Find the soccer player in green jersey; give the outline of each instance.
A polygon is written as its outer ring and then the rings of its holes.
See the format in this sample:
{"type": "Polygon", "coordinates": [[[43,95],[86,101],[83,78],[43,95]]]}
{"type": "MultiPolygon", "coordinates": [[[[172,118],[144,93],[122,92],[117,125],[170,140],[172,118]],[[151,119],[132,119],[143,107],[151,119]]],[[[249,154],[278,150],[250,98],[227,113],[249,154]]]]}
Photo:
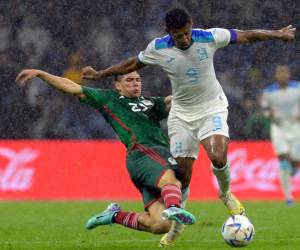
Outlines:
{"type": "Polygon", "coordinates": [[[86,228],[91,229],[101,225],[116,223],[133,229],[145,231],[158,234],[168,232],[171,226],[171,220],[184,224],[191,224],[195,223],[195,217],[180,206],[182,200],[181,183],[176,177],[176,172],[177,166],[169,151],[169,144],[168,139],[160,127],[159,121],[167,117],[171,102],[171,97],[153,97],[147,98],[141,96],[141,80],[139,75],[136,71],[125,75],[116,76],[115,85],[115,90],[94,89],[79,85],[68,79],[52,75],[44,71],[32,69],[28,69],[21,72],[16,78],[16,82],[22,85],[33,78],[38,77],[53,87],[65,93],[79,97],[80,101],[85,103],[95,108],[102,114],[118,135],[120,139],[127,149],[126,165],[131,179],[142,195],[145,208],[145,212],[140,213],[122,211],[120,206],[116,203],[110,204],[105,211],[92,217],[87,223],[86,228]]]}
{"type": "MultiPolygon", "coordinates": [[[[261,29],[247,30],[216,28],[207,29],[193,28],[193,21],[191,16],[185,9],[176,8],[167,12],[165,16],[165,29],[168,34],[163,37],[154,38],[147,47],[136,56],[124,60],[105,69],[97,71],[90,67],[83,68],[83,78],[91,80],[98,80],[117,74],[123,74],[142,69],[148,65],[160,67],[167,75],[171,83],[173,100],[168,120],[168,131],[170,139],[170,150],[183,174],[181,181],[184,186],[188,186],[191,179],[193,166],[199,152],[199,143],[203,146],[211,163],[212,169],[219,185],[219,196],[231,215],[245,214],[245,208],[232,193],[230,187],[230,164],[227,158],[227,153],[229,141],[229,128],[227,123],[228,109],[227,99],[217,78],[214,68],[214,55],[217,50],[228,45],[239,43],[249,43],[274,39],[290,42],[294,40],[296,30],[291,24],[278,30],[265,30],[261,29]]],[[[174,243],[173,232],[161,239],[162,245],[167,246],[174,243]]]]}

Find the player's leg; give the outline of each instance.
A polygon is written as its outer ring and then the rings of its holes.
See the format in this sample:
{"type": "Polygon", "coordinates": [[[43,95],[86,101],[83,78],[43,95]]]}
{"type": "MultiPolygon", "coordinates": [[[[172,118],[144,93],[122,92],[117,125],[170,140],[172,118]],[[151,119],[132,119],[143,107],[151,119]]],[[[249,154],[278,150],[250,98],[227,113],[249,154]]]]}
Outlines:
{"type": "Polygon", "coordinates": [[[194,162],[197,157],[199,150],[199,140],[197,139],[197,135],[193,132],[196,128],[192,127],[195,125],[192,123],[188,123],[182,120],[175,116],[169,115],[168,122],[168,133],[170,140],[170,150],[173,157],[175,158],[178,165],[178,172],[177,178],[181,181],[183,189],[184,188],[188,187],[190,183],[192,175],[192,170],[194,162]]]}
{"type": "Polygon", "coordinates": [[[290,158],[288,154],[280,154],[282,155],[278,155],[279,161],[279,174],[281,186],[284,194],[285,200],[288,205],[292,203],[293,201],[293,199],[291,189],[291,172],[292,166],[290,160],[290,158]]]}
{"type": "Polygon", "coordinates": [[[230,168],[229,163],[227,160],[227,154],[229,139],[227,120],[228,112],[221,112],[221,113],[214,115],[209,116],[205,119],[203,119],[203,124],[200,126],[206,127],[208,132],[204,134],[199,133],[198,136],[212,164],[213,172],[217,179],[219,187],[219,191],[220,197],[223,202],[231,215],[244,214],[245,210],[243,206],[235,196],[231,193],[230,188],[230,168]]]}
{"type": "Polygon", "coordinates": [[[272,124],[271,127],[271,137],[272,145],[274,149],[275,153],[278,157],[279,163],[279,175],[281,187],[283,192],[286,203],[288,204],[292,203],[291,184],[291,169],[292,167],[289,153],[291,145],[287,139],[287,131],[276,124],[272,124]]]}
{"type": "Polygon", "coordinates": [[[143,145],[137,145],[135,150],[127,157],[127,165],[131,178],[136,185],[141,185],[143,190],[144,189],[151,191],[159,197],[161,196],[166,208],[161,215],[166,219],[175,220],[184,224],[192,224],[196,221],[193,215],[180,207],[182,197],[181,188],[181,183],[177,179],[174,172],[177,168],[176,162],[172,157],[168,148],[161,146],[155,146],[151,147],[143,145]]]}
{"type": "Polygon", "coordinates": [[[136,230],[144,231],[156,234],[160,234],[165,233],[169,230],[171,225],[171,221],[167,220],[162,220],[161,215],[165,208],[164,204],[160,201],[156,200],[147,208],[147,211],[139,213],[135,212],[129,212],[121,210],[121,207],[117,203],[113,203],[108,206],[103,212],[96,215],[91,218],[88,222],[86,226],[87,229],[93,229],[99,226],[113,224],[113,223],[122,225],[122,226],[136,230]]]}
{"type": "Polygon", "coordinates": [[[163,220],[161,216],[162,212],[165,210],[165,206],[161,200],[157,200],[149,206],[147,208],[147,212],[143,213],[139,216],[139,226],[140,230],[146,231],[155,234],[162,234],[168,232],[171,226],[171,221],[169,220],[163,220]]]}
{"type": "Polygon", "coordinates": [[[229,140],[228,138],[222,135],[215,134],[217,135],[212,135],[205,139],[201,142],[212,164],[213,173],[214,173],[217,178],[221,196],[225,196],[230,193],[230,171],[229,164],[227,161],[227,151],[229,140]]]}
{"type": "MultiPolygon", "coordinates": [[[[181,181],[183,189],[182,190],[182,198],[181,207],[185,208],[186,204],[189,194],[189,185],[191,180],[192,174],[193,165],[198,153],[199,144],[193,135],[190,128],[188,124],[174,116],[169,115],[168,124],[168,129],[170,141],[170,148],[172,156],[175,158],[178,165],[178,169],[176,172],[176,177],[181,181]]],[[[183,231],[185,226],[182,224],[174,221],[169,232],[162,237],[159,244],[163,247],[166,247],[174,245],[175,241],[180,235],[183,231]]]]}
{"type": "MultiPolygon", "coordinates": [[[[184,230],[185,226],[185,225],[180,223],[176,221],[172,221],[171,227],[169,231],[161,238],[160,242],[160,246],[162,247],[166,247],[173,246],[178,237],[179,237],[184,230]]],[[[182,189],[182,198],[181,207],[185,209],[186,207],[187,200],[189,195],[189,188],[184,188],[186,189],[182,189]]]]}
{"type": "Polygon", "coordinates": [[[167,169],[159,178],[157,186],[161,191],[161,196],[163,200],[166,209],[163,211],[162,216],[164,219],[168,219],[176,221],[182,224],[195,224],[195,219],[193,215],[181,207],[182,197],[181,187],[181,183],[176,179],[175,172],[171,169],[167,169]]]}
{"type": "Polygon", "coordinates": [[[293,136],[294,139],[292,143],[290,152],[291,164],[292,167],[291,172],[292,177],[296,175],[297,174],[299,170],[300,158],[300,143],[299,132],[300,126],[298,127],[296,127],[296,132],[293,136]]]}

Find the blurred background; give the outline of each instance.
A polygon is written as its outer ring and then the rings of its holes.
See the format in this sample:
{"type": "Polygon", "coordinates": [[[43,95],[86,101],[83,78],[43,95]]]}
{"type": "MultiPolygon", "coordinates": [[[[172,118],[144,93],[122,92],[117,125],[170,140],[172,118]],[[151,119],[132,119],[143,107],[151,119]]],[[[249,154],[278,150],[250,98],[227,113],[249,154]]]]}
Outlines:
{"type": "MultiPolygon", "coordinates": [[[[46,1],[0,0],[0,49],[1,109],[0,138],[8,139],[115,139],[114,133],[106,124],[102,116],[72,98],[53,90],[39,80],[35,80],[24,89],[18,88],[13,80],[22,68],[39,68],[54,74],[61,75],[80,83],[80,71],[83,66],[90,65],[98,69],[106,67],[128,57],[137,55],[153,38],[165,35],[164,28],[164,16],[167,10],[173,7],[185,7],[191,14],[194,20],[195,27],[204,28],[216,27],[246,29],[278,29],[291,24],[298,26],[300,15],[300,1],[284,0],[280,1],[268,0],[263,1],[257,0],[245,1],[239,0],[215,1],[205,0],[167,1],[140,0],[130,1],[121,0],[107,1],[74,0],[70,1],[46,1]]],[[[277,64],[287,64],[290,68],[293,79],[300,79],[300,50],[299,41],[288,45],[277,40],[247,45],[232,45],[218,51],[215,57],[215,66],[217,75],[228,97],[230,104],[230,113],[229,117],[230,133],[232,139],[268,139],[268,120],[262,118],[258,105],[259,96],[264,86],[272,82],[274,69],[277,64]]],[[[143,95],[170,95],[170,84],[164,73],[158,68],[148,67],[141,71],[144,86],[143,95]]],[[[107,88],[111,87],[112,78],[105,81],[87,84],[107,88]]]]}

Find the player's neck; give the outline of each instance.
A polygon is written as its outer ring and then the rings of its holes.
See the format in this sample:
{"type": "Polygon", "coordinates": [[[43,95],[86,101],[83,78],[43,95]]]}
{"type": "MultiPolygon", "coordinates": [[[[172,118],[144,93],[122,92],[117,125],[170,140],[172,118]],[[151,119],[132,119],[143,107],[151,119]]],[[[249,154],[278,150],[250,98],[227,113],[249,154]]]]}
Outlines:
{"type": "Polygon", "coordinates": [[[191,42],[188,47],[184,48],[177,47],[176,45],[174,46],[178,49],[184,51],[188,50],[193,44],[194,42],[192,39],[191,42]]]}
{"type": "Polygon", "coordinates": [[[281,81],[283,82],[279,82],[279,85],[281,89],[284,89],[288,87],[288,82],[290,81],[281,81]]]}

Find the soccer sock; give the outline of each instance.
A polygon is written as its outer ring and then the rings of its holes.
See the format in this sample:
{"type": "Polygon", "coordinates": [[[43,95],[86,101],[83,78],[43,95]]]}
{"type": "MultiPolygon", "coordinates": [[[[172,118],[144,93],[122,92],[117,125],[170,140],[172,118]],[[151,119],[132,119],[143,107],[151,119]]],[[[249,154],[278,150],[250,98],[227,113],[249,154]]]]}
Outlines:
{"type": "Polygon", "coordinates": [[[131,228],[137,230],[138,230],[138,221],[139,213],[132,212],[128,212],[120,211],[115,214],[114,219],[113,218],[114,223],[120,224],[126,227],[131,228]]]}
{"type": "Polygon", "coordinates": [[[165,204],[166,208],[168,208],[172,206],[180,207],[180,205],[182,198],[182,194],[180,188],[175,185],[171,184],[167,184],[165,185],[164,185],[161,191],[161,195],[165,204]]]}
{"type": "Polygon", "coordinates": [[[189,197],[190,191],[189,187],[187,187],[181,190],[182,194],[182,196],[181,207],[185,209],[188,197],[189,197]]]}
{"type": "Polygon", "coordinates": [[[284,194],[286,200],[290,200],[292,199],[291,190],[290,180],[291,178],[291,165],[289,161],[285,160],[280,160],[280,178],[281,184],[284,194]]]}
{"type": "MultiPolygon", "coordinates": [[[[173,241],[174,240],[181,234],[185,227],[185,225],[180,223],[176,221],[172,221],[171,227],[168,233],[168,235],[167,237],[169,241],[173,241]]],[[[182,192],[182,198],[181,207],[185,209],[187,200],[189,195],[189,187],[186,188],[181,190],[182,192]]]]}
{"type": "Polygon", "coordinates": [[[230,170],[229,163],[227,163],[224,167],[220,168],[216,168],[215,166],[212,166],[213,172],[217,179],[220,191],[221,196],[225,196],[230,193],[230,179],[231,181],[230,174],[230,170]]]}

